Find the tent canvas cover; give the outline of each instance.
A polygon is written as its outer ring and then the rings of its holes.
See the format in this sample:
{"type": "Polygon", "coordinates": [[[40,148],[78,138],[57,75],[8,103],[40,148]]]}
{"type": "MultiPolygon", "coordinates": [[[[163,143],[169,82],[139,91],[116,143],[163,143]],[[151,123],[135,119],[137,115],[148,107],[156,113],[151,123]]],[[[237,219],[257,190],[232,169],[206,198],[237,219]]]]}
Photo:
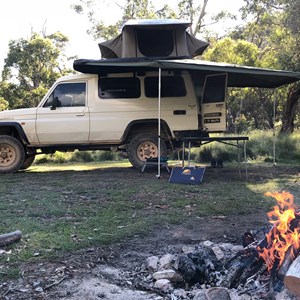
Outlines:
{"type": "Polygon", "coordinates": [[[187,32],[187,28],[191,26],[190,22],[172,19],[161,19],[159,20],[147,19],[145,20],[128,20],[123,26],[121,34],[113,39],[98,44],[103,58],[121,58],[144,57],[194,57],[202,54],[209,44],[192,36],[187,32]]]}

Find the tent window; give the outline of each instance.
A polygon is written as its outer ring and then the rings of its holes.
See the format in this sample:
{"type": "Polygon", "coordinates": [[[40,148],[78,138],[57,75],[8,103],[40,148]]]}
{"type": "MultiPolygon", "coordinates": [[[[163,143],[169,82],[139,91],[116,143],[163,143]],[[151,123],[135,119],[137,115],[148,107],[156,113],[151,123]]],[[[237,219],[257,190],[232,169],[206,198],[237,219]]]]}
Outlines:
{"type": "Polygon", "coordinates": [[[160,57],[169,56],[173,53],[174,45],[173,34],[173,30],[165,30],[159,29],[161,30],[145,29],[136,29],[139,52],[146,57],[160,57]]]}
{"type": "MultiPolygon", "coordinates": [[[[187,93],[183,77],[179,76],[162,76],[161,81],[161,97],[185,97],[187,93]]],[[[145,93],[146,97],[153,98],[157,98],[158,96],[158,77],[146,77],[145,80],[145,93]]]]}
{"type": "Polygon", "coordinates": [[[140,81],[138,78],[134,77],[128,77],[120,78],[122,77],[118,78],[99,78],[98,83],[98,93],[99,97],[104,99],[123,98],[139,98],[141,94],[140,89],[140,81]]]}

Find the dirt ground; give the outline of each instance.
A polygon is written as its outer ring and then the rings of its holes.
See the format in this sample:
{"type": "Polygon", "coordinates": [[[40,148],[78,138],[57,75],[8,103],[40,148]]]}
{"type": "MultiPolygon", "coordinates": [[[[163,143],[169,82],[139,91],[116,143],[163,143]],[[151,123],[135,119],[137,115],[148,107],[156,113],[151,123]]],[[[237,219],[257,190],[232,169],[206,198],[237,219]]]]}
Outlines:
{"type": "MultiPolygon", "coordinates": [[[[230,216],[196,217],[188,220],[181,225],[149,228],[149,233],[146,237],[138,235],[131,239],[108,247],[100,247],[87,249],[66,255],[59,260],[29,264],[25,264],[21,267],[22,271],[18,280],[7,282],[0,284],[0,300],[44,299],[62,299],[81,300],[104,299],[133,299],[170,299],[158,291],[148,290],[138,279],[144,272],[146,259],[152,255],[161,256],[167,253],[180,253],[183,247],[196,244],[205,240],[211,240],[215,242],[227,242],[235,244],[241,244],[241,237],[247,230],[261,228],[267,225],[268,221],[265,213],[255,213],[241,217],[237,215],[230,216]]],[[[292,192],[300,196],[300,184],[298,180],[291,188],[292,192]]],[[[264,175],[254,177],[250,172],[250,180],[264,180],[264,175]]],[[[275,168],[271,176],[280,176],[279,172],[275,168]]]]}

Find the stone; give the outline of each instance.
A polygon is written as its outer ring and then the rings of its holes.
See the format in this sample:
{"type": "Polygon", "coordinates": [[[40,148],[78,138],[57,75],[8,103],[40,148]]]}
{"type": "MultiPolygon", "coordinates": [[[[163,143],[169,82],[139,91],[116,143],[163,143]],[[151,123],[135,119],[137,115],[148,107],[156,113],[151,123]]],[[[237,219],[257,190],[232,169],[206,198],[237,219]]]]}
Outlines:
{"type": "Polygon", "coordinates": [[[237,253],[240,251],[244,250],[244,247],[241,245],[235,245],[237,246],[233,246],[231,250],[232,252],[237,253]]]}
{"type": "Polygon", "coordinates": [[[203,242],[202,241],[202,245],[207,248],[211,248],[214,244],[214,243],[208,240],[207,240],[203,242]]]}
{"type": "Polygon", "coordinates": [[[219,246],[221,249],[221,250],[229,252],[227,251],[231,251],[234,246],[233,244],[229,243],[220,243],[219,246]]]}
{"type": "Polygon", "coordinates": [[[187,296],[187,292],[183,289],[178,289],[174,290],[172,295],[175,296],[172,298],[177,297],[174,299],[185,299],[189,296],[187,296]]]}
{"type": "Polygon", "coordinates": [[[167,269],[167,270],[158,271],[153,274],[153,278],[156,280],[164,279],[168,279],[169,281],[176,282],[182,282],[183,280],[182,275],[178,273],[175,271],[171,269],[167,269]]]}
{"type": "Polygon", "coordinates": [[[146,261],[147,267],[150,270],[154,271],[158,269],[159,258],[156,256],[150,256],[152,257],[148,257],[146,261]]]}
{"type": "Polygon", "coordinates": [[[160,258],[159,263],[159,269],[166,269],[171,267],[172,265],[173,260],[174,262],[174,256],[171,254],[166,254],[160,258]]]}
{"type": "Polygon", "coordinates": [[[224,253],[219,246],[214,246],[213,248],[212,246],[212,251],[213,251],[218,261],[222,260],[225,256],[224,253]]]}
{"type": "Polygon", "coordinates": [[[195,247],[191,246],[183,246],[182,248],[182,252],[185,254],[192,253],[195,251],[195,247]]]}
{"type": "Polygon", "coordinates": [[[232,298],[230,296],[228,289],[220,287],[216,287],[205,290],[199,292],[194,296],[193,300],[232,300],[232,298]]]}
{"type": "Polygon", "coordinates": [[[160,279],[155,282],[154,287],[158,289],[163,291],[164,292],[169,292],[173,290],[173,287],[171,283],[168,279],[160,279]]]}

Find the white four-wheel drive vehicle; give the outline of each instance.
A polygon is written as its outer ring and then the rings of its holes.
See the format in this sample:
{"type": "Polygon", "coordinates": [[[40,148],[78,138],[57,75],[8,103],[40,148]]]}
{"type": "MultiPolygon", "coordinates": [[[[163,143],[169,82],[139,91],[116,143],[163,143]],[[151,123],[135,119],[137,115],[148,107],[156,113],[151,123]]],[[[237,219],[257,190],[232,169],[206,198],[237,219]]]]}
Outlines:
{"type": "MultiPolygon", "coordinates": [[[[57,150],[63,151],[100,149],[104,150],[123,151],[128,157],[133,166],[141,168],[145,159],[157,157],[158,149],[158,141],[157,137],[158,127],[158,72],[149,71],[141,74],[125,73],[107,75],[103,77],[92,74],[81,74],[62,77],[56,82],[36,108],[20,109],[0,112],[0,173],[13,172],[27,168],[33,163],[36,153],[53,153],[57,150]]],[[[222,131],[226,129],[226,115],[224,98],[226,85],[226,75],[209,76],[206,83],[217,78],[224,83],[219,96],[223,99],[216,99],[212,102],[207,102],[198,95],[202,93],[196,89],[191,76],[188,72],[163,71],[161,75],[161,150],[162,156],[166,156],[167,152],[177,147],[182,135],[190,135],[207,136],[209,131],[222,131]]]]}

